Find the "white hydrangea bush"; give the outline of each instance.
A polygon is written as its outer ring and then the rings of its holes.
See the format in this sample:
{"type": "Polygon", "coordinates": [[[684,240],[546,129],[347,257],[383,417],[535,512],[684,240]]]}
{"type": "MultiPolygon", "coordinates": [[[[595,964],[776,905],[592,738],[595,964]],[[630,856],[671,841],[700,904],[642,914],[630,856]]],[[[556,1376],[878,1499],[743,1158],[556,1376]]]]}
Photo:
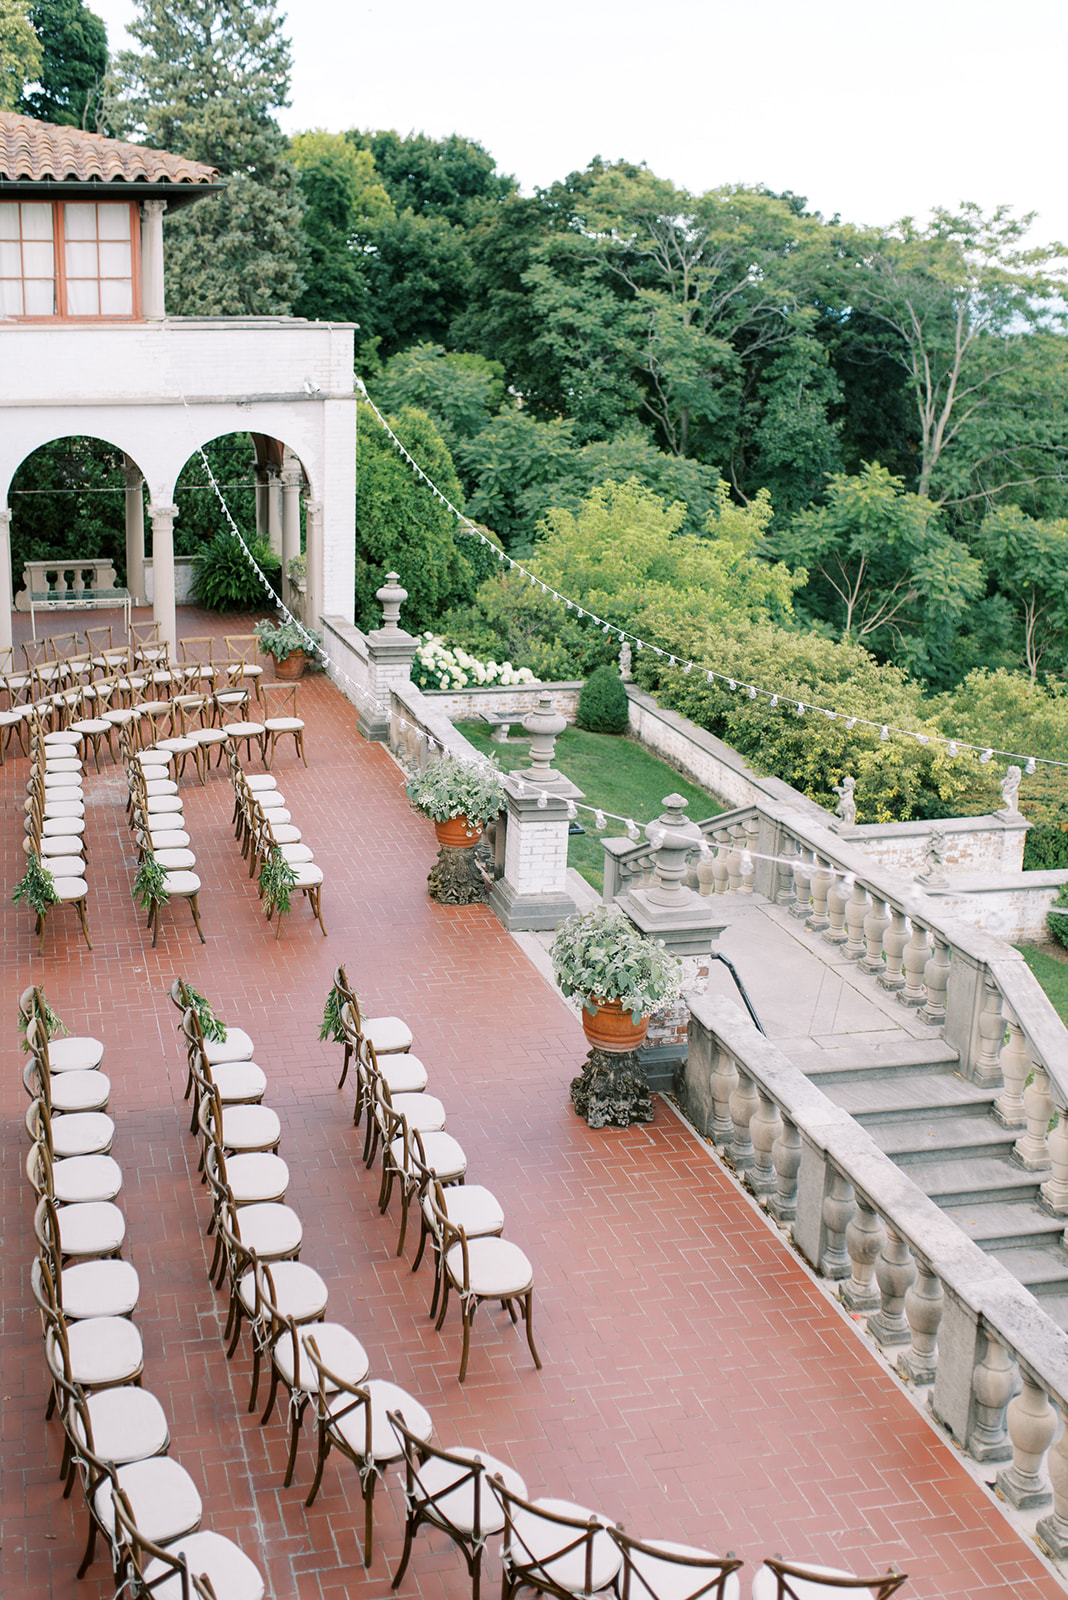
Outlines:
{"type": "Polygon", "coordinates": [[[442,638],[428,631],[424,634],[422,643],[417,647],[412,665],[412,680],[419,688],[460,689],[472,686],[509,686],[535,683],[539,681],[528,667],[516,668],[509,662],[480,661],[461,647],[448,648],[442,638]]]}

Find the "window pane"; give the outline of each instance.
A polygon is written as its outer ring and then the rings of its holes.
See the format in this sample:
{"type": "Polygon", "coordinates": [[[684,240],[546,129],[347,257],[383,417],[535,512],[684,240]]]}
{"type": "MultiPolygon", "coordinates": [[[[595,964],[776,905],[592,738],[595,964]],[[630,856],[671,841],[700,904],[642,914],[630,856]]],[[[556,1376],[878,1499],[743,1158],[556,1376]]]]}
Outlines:
{"type": "Polygon", "coordinates": [[[0,315],[17,316],[24,314],[23,309],[23,293],[21,281],[0,279],[0,315]]]}
{"type": "Polygon", "coordinates": [[[0,239],[11,240],[16,240],[20,237],[19,216],[19,206],[15,203],[5,202],[0,204],[0,239]]]}
{"type": "Polygon", "coordinates": [[[52,242],[25,242],[22,248],[24,273],[27,278],[51,278],[54,274],[52,242]]]}
{"type": "Polygon", "coordinates": [[[67,241],[65,254],[67,278],[96,278],[98,273],[97,262],[97,247],[95,242],[73,242],[67,241]]]}
{"type": "Polygon", "coordinates": [[[97,208],[97,221],[99,238],[111,240],[130,240],[130,209],[127,203],[100,204],[97,208]]]}
{"type": "Polygon", "coordinates": [[[0,234],[0,277],[21,279],[22,274],[21,251],[18,242],[6,239],[0,234]]]}
{"type": "Polygon", "coordinates": [[[66,239],[96,239],[96,218],[97,208],[94,204],[74,203],[66,203],[64,210],[64,228],[66,239]]]}
{"type": "Polygon", "coordinates": [[[99,247],[100,265],[100,275],[104,278],[131,278],[131,268],[130,245],[126,243],[101,243],[99,247]]]}
{"type": "Polygon", "coordinates": [[[101,312],[106,315],[130,316],[133,312],[132,282],[128,279],[124,281],[116,280],[102,280],[100,288],[101,312]]]}
{"type": "Polygon", "coordinates": [[[99,314],[99,303],[98,284],[95,279],[67,279],[67,314],[73,316],[99,314]]]}
{"type": "Polygon", "coordinates": [[[51,203],[22,203],[21,208],[22,235],[24,239],[49,240],[53,239],[53,216],[51,203]]]}
{"type": "Polygon", "coordinates": [[[53,282],[34,280],[26,283],[24,287],[25,315],[55,315],[55,295],[53,282]]]}

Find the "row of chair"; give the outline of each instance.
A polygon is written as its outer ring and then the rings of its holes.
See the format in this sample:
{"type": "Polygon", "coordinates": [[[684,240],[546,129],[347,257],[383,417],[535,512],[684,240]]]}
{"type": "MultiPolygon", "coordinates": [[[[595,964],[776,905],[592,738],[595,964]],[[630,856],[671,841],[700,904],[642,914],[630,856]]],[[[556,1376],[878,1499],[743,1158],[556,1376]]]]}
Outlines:
{"type": "Polygon", "coordinates": [[[168,775],[175,751],[160,746],[135,751],[128,734],[124,731],[122,749],[128,784],[128,811],[141,868],[150,862],[162,872],[161,885],[164,899],[149,895],[147,927],[152,930],[154,949],[158,939],[162,906],[175,898],[187,900],[200,941],[205,942],[199,911],[200,878],[196,872],[196,856],[190,847],[191,839],[184,825],[184,812],[177,782],[168,775]]]}
{"type": "Polygon", "coordinates": [[[61,1473],[66,1498],[81,1477],[89,1515],[88,1537],[77,1575],[81,1579],[94,1559],[99,1535],[108,1547],[119,1592],[176,1593],[208,1600],[261,1600],[266,1586],[256,1566],[230,1539],[200,1527],[204,1504],[191,1474],[167,1455],[171,1433],[161,1400],[143,1388],[144,1350],[141,1333],[132,1319],[141,1294],[138,1273],[121,1257],[127,1223],[115,1199],[122,1187],[123,1173],[110,1154],[115,1125],[106,1110],[111,1086],[101,1068],[103,1044],[89,1037],[50,1038],[57,1022],[39,989],[27,989],[19,1004],[29,1058],[25,1083],[33,1096],[26,1124],[32,1140],[26,1168],[37,1196],[34,1222],[39,1251],[31,1270],[31,1286],[42,1321],[50,1393],[47,1417],[58,1412],[65,1431],[61,1473]]]}
{"type": "Polygon", "coordinates": [[[315,1404],[317,1429],[315,1473],[306,1504],[316,1499],[330,1452],[337,1449],[358,1466],[364,1508],[364,1561],[369,1566],[373,1556],[373,1503],[376,1484],[386,1466],[401,1459],[402,1447],[388,1420],[388,1412],[401,1409],[418,1438],[428,1439],[433,1428],[429,1414],[414,1397],[388,1379],[368,1378],[370,1360],[362,1344],[344,1324],[326,1321],[328,1290],[319,1274],[298,1260],[304,1236],[300,1218],[285,1202],[289,1168],[278,1154],[281,1128],[276,1114],[262,1104],[267,1076],[251,1061],[252,1041],[242,1029],[221,1029],[194,990],[177,978],[171,997],[181,1009],[188,1068],[186,1092],[193,1104],[191,1124],[199,1133],[202,1167],[211,1198],[208,1234],[214,1233],[216,1245],[208,1276],[217,1287],[228,1286],[227,1356],[235,1354],[243,1325],[251,1331],[253,1367],[249,1411],[255,1408],[263,1365],[270,1369],[270,1390],[260,1424],[268,1423],[281,1390],[288,1396],[290,1435],[284,1486],[292,1483],[304,1414],[315,1404]]]}
{"type": "MultiPolygon", "coordinates": [[[[16,667],[12,646],[0,650],[0,685],[11,706],[32,698],[33,681],[51,688],[89,678],[87,668],[106,675],[121,669],[132,672],[146,667],[157,669],[169,654],[166,643],[160,636],[160,625],[156,622],[132,624],[127,642],[116,643],[112,626],[103,626],[24,642],[21,647],[26,668],[16,667]]],[[[174,682],[185,680],[210,681],[218,677],[255,684],[264,669],[258,664],[258,642],[255,633],[224,635],[225,660],[215,661],[217,642],[213,636],[185,636],[178,644],[180,659],[174,663],[174,682]]]]}
{"type": "MultiPolygon", "coordinates": [[[[291,870],[290,894],[298,891],[308,900],[312,913],[326,937],[321,900],[324,875],[321,867],[315,862],[311,848],[303,841],[301,831],[293,822],[284,798],[271,774],[249,775],[245,771],[232,745],[228,751],[230,776],[234,791],[233,822],[244,860],[248,862],[249,878],[261,874],[261,898],[263,869],[270,862],[284,862],[291,870]]],[[[268,919],[277,911],[276,939],[281,935],[282,907],[267,906],[268,919]]]]}
{"type": "Polygon", "coordinates": [[[81,741],[80,735],[45,734],[38,723],[34,731],[24,807],[24,834],[22,845],[30,873],[47,873],[44,883],[48,895],[34,903],[35,932],[40,935],[39,954],[43,949],[48,915],[53,905],[71,905],[75,908],[88,949],[92,949],[86,910],[88,889],[83,790],[83,764],[79,752],[81,741]]]}

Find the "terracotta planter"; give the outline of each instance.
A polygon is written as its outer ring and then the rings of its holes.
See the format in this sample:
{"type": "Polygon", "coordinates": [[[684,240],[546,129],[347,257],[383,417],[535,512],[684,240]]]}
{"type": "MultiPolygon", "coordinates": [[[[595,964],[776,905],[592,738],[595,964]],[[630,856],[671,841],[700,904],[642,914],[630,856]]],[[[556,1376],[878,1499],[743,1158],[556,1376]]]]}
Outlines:
{"type": "Polygon", "coordinates": [[[594,1048],[613,1053],[622,1053],[637,1049],[645,1039],[648,1029],[648,1017],[642,1017],[637,1024],[632,1022],[630,1012],[624,1009],[621,1001],[606,1001],[591,997],[598,1010],[594,1013],[589,1012],[584,1006],[581,1013],[582,1026],[589,1042],[594,1048]]]}
{"type": "Polygon", "coordinates": [[[439,845],[450,847],[472,847],[478,843],[484,829],[479,825],[469,825],[467,817],[461,815],[442,822],[434,821],[433,825],[439,845]]]}
{"type": "Polygon", "coordinates": [[[308,655],[303,649],[293,651],[286,657],[275,659],[275,679],[292,680],[302,677],[308,661],[308,655]]]}

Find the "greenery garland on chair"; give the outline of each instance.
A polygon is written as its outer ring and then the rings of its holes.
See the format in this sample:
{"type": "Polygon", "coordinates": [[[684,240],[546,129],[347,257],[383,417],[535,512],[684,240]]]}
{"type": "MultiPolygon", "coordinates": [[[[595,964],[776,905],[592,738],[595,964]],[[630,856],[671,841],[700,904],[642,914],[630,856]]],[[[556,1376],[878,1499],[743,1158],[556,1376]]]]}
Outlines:
{"type": "Polygon", "coordinates": [[[277,909],[280,926],[281,917],[289,912],[291,891],[296,884],[298,875],[293,865],[286,861],[279,847],[275,845],[263,864],[258,881],[260,897],[264,900],[268,921],[277,909]]]}
{"type": "Polygon", "coordinates": [[[341,1019],[341,1002],[337,986],[332,984],[324,1005],[322,1020],[318,1037],[320,1041],[327,1041],[344,1044],[346,1036],[341,1019]]]}
{"type": "Polygon", "coordinates": [[[132,898],[143,907],[152,911],[168,903],[170,897],[166,887],[166,872],[151,855],[146,855],[140,864],[132,886],[132,898]]]}
{"type": "Polygon", "coordinates": [[[46,916],[49,909],[59,901],[52,873],[43,864],[36,852],[30,851],[25,872],[13,890],[12,901],[16,904],[23,900],[29,904],[40,920],[46,916]]]}
{"type": "Polygon", "coordinates": [[[215,1042],[225,1042],[227,1031],[226,1025],[218,1018],[209,1002],[188,983],[183,983],[189,1006],[195,1011],[203,1038],[215,1042]]]}
{"type": "MultiPolygon", "coordinates": [[[[33,1003],[38,1017],[43,1025],[48,1039],[63,1035],[69,1035],[70,1030],[54,1010],[40,990],[35,990],[36,999],[33,1003]]],[[[28,1052],[30,1048],[26,1035],[26,1028],[29,1018],[29,1013],[23,1011],[20,1004],[18,1014],[18,1026],[20,1038],[20,1046],[23,1052],[28,1052]]]]}

